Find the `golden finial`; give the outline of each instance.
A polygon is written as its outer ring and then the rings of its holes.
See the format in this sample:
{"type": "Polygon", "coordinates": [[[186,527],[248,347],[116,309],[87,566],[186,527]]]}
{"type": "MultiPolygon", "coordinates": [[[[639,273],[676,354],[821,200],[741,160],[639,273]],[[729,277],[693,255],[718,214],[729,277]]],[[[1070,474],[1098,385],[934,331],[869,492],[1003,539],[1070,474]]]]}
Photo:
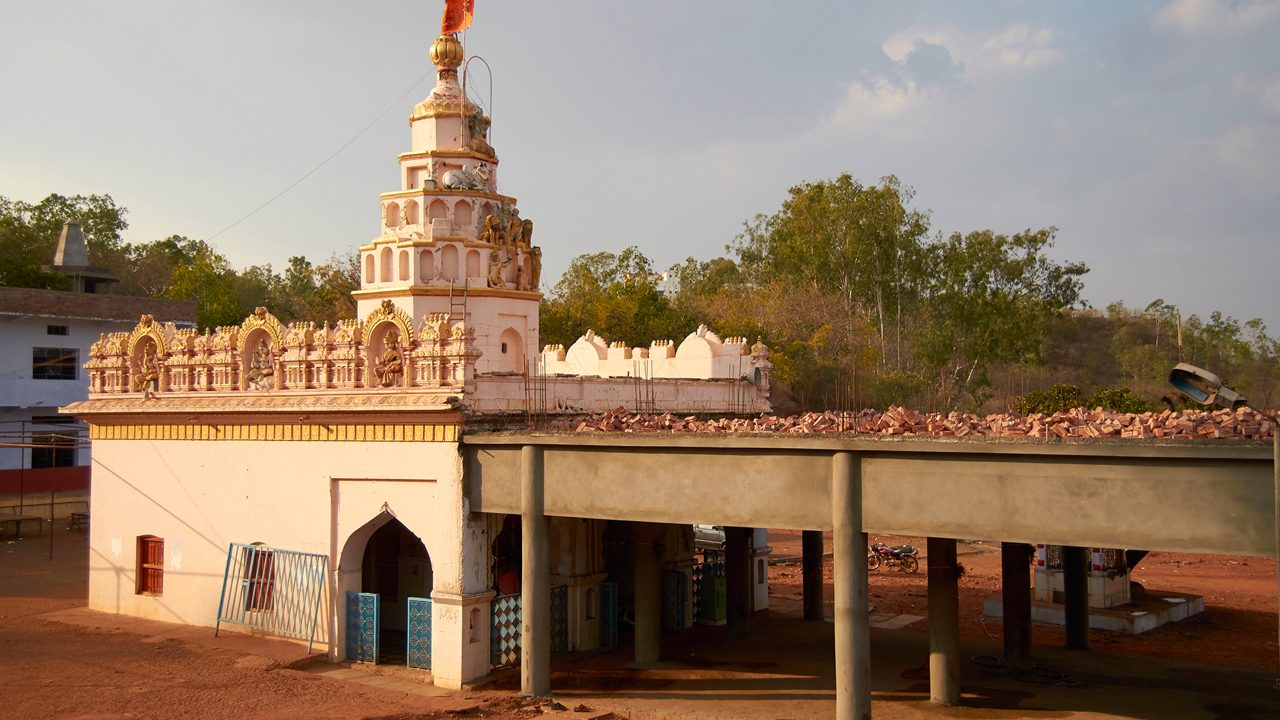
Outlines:
{"type": "Polygon", "coordinates": [[[442,34],[432,44],[430,50],[430,58],[433,64],[439,68],[453,70],[460,66],[464,59],[464,51],[462,45],[454,34],[442,34]]]}

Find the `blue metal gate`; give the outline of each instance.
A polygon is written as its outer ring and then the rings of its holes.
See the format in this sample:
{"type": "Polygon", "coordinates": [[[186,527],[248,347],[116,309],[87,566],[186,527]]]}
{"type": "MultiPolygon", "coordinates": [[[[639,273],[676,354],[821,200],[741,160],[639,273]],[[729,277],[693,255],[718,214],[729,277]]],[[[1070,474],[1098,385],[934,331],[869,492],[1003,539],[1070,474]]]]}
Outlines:
{"type": "Polygon", "coordinates": [[[327,570],[327,556],[253,544],[231,543],[228,550],[215,628],[215,636],[223,623],[238,624],[271,634],[307,640],[309,653],[314,639],[327,570]]]}
{"type": "Polygon", "coordinates": [[[661,578],[662,588],[661,610],[662,614],[662,630],[670,632],[676,632],[684,630],[688,625],[686,621],[687,579],[685,572],[678,570],[663,570],[661,578]]]}
{"type": "Polygon", "coordinates": [[[431,669],[432,600],[425,598],[409,597],[407,603],[407,665],[412,668],[425,669],[431,669]]]}
{"type": "Polygon", "coordinates": [[[703,562],[695,564],[693,568],[694,613],[699,622],[714,624],[722,624],[726,618],[727,581],[725,575],[725,563],[721,553],[706,550],[703,562]]]}
{"type": "Polygon", "coordinates": [[[373,593],[364,593],[349,591],[347,595],[346,656],[348,660],[356,662],[377,663],[379,650],[380,604],[379,594],[373,593]]]}
{"type": "Polygon", "coordinates": [[[599,585],[601,589],[600,598],[600,637],[602,646],[615,648],[618,644],[618,590],[616,582],[603,582],[599,585]]]}
{"type": "Polygon", "coordinates": [[[521,612],[521,594],[514,594],[495,597],[492,603],[491,666],[516,664],[520,661],[521,612]]]}
{"type": "Polygon", "coordinates": [[[551,588],[550,597],[550,617],[551,653],[568,653],[568,628],[569,624],[568,611],[568,587],[563,585],[551,588]]]}

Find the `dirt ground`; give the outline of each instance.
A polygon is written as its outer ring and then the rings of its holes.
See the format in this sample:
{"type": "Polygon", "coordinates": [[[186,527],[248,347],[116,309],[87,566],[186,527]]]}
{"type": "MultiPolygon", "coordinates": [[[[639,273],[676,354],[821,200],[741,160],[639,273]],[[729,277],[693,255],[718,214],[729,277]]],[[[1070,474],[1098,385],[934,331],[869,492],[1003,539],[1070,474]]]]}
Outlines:
{"type": "MultiPolygon", "coordinates": [[[[817,720],[834,715],[832,625],[799,621],[799,534],[774,533],[773,609],[753,616],[751,640],[731,641],[723,627],[701,626],[663,640],[663,667],[639,671],[630,665],[630,638],[610,652],[557,657],[551,681],[558,706],[519,697],[516,673],[507,669],[482,688],[453,692],[435,688],[424,674],[398,668],[337,666],[307,658],[305,647],[290,642],[225,633],[215,639],[210,630],[94,613],[86,609],[85,535],[63,531],[55,536],[53,561],[43,538],[0,544],[0,717],[90,720],[197,718],[227,720],[296,718],[394,720],[432,720],[442,718],[560,718],[680,720],[817,720]]],[[[1050,684],[1031,683],[970,661],[970,656],[999,654],[999,641],[987,637],[977,620],[982,596],[992,590],[998,551],[971,544],[961,557],[970,568],[961,605],[966,616],[963,671],[964,707],[941,708],[928,704],[927,639],[922,622],[904,631],[872,630],[874,713],[878,719],[965,718],[1165,718],[1258,719],[1280,717],[1280,689],[1271,659],[1275,652],[1275,572],[1257,564],[1218,567],[1205,557],[1155,558],[1162,588],[1165,576],[1189,581],[1175,588],[1205,592],[1240,615],[1214,613],[1192,639],[1182,627],[1163,640],[1093,637],[1103,652],[1070,653],[1050,631],[1036,627],[1037,660],[1065,674],[1050,684]],[[1160,654],[1174,647],[1187,659],[1226,658],[1234,665],[1261,668],[1265,672],[1231,671],[1150,659],[1134,664],[1125,653],[1160,654]],[[1231,577],[1231,591],[1217,588],[1213,571],[1231,577]],[[1212,647],[1237,640],[1245,645],[1212,647]]],[[[880,610],[924,614],[924,577],[881,572],[872,577],[873,600],[880,610]]]]}
{"type": "MultiPolygon", "coordinates": [[[[1205,597],[1205,611],[1184,621],[1171,623],[1137,636],[1097,630],[1091,631],[1091,647],[1112,652],[1165,658],[1262,671],[1274,671],[1280,661],[1277,645],[1277,563],[1264,558],[1153,552],[1140,562],[1131,577],[1148,589],[1199,594],[1205,597]]],[[[1000,594],[1000,543],[972,541],[959,543],[958,560],[966,572],[960,581],[961,637],[996,639],[1002,635],[1000,618],[983,619],[983,600],[1000,594]]],[[[878,611],[927,616],[926,542],[922,537],[880,536],[881,541],[891,545],[912,544],[921,551],[921,571],[910,575],[885,567],[869,575],[871,601],[878,611]]],[[[769,543],[774,549],[771,576],[771,601],[776,610],[799,613],[802,607],[801,532],[780,530],[769,532],[769,543]]],[[[1032,631],[1035,645],[1061,646],[1066,642],[1062,628],[1037,624],[1032,631]]],[[[830,537],[828,533],[824,569],[828,601],[831,596],[830,537]]],[[[927,620],[907,626],[911,631],[928,632],[927,620]]]]}

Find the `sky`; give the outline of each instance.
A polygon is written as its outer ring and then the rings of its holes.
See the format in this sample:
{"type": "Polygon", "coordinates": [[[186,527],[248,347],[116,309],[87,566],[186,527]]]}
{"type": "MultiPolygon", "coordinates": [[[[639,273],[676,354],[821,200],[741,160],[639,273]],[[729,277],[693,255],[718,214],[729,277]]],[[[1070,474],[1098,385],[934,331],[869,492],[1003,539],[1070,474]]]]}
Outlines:
{"type": "MultiPolygon", "coordinates": [[[[935,233],[1057,227],[1054,259],[1087,263],[1084,298],[1099,309],[1117,300],[1139,309],[1157,297],[1203,316],[1214,310],[1280,330],[1280,43],[1280,0],[1173,0],[1169,2],[840,2],[557,0],[477,0],[475,22],[465,37],[467,52],[488,63],[471,63],[471,95],[491,111],[502,193],[516,196],[544,251],[544,289],[578,254],[636,246],[660,267],[723,255],[748,218],[777,210],[791,186],[849,172],[868,185],[891,173],[915,191],[913,207],[930,212],[935,233]]],[[[443,2],[188,2],[6,0],[1,7],[0,196],[35,202],[48,194],[107,193],[129,210],[125,240],[138,244],[175,234],[210,240],[237,267],[268,263],[281,270],[295,254],[318,262],[366,243],[379,231],[379,193],[400,189],[396,154],[409,149],[408,113],[435,82],[427,51],[438,30],[443,2]],[[241,223],[225,229],[296,182],[296,186],[241,223]]]]}

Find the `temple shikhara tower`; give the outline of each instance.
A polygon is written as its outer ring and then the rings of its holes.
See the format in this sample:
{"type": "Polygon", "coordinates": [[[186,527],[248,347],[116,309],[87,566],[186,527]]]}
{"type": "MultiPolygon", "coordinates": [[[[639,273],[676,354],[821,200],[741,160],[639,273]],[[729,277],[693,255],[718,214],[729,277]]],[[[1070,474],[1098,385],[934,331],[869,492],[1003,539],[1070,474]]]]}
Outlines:
{"type": "Polygon", "coordinates": [[[474,332],[477,372],[528,372],[534,365],[537,354],[537,323],[542,250],[533,245],[533,221],[521,218],[515,198],[498,193],[498,156],[487,140],[491,119],[465,96],[459,81],[459,68],[464,60],[463,47],[454,35],[442,35],[431,45],[430,56],[437,69],[437,83],[426,99],[414,107],[409,119],[412,141],[410,151],[399,155],[401,188],[381,196],[381,233],[361,249],[362,285],[356,296],[361,317],[389,299],[412,319],[435,314],[468,321],[474,332]]]}
{"type": "MultiPolygon", "coordinates": [[[[462,90],[465,51],[456,33],[446,31],[430,45],[437,84],[409,113],[410,148],[398,156],[400,188],[379,195],[377,236],[359,247],[361,279],[355,318],[282,322],[262,307],[236,326],[193,329],[143,316],[131,331],[102,334],[86,360],[91,396],[64,409],[88,422],[93,454],[89,604],[93,609],[181,623],[271,633],[316,644],[335,661],[392,662],[430,670],[435,684],[456,688],[519,656],[524,551],[532,541],[547,562],[553,651],[578,651],[617,641],[618,608],[634,601],[656,619],[656,595],[633,600],[630,562],[605,552],[606,540],[663,548],[642,588],[662,584],[662,625],[680,630],[701,617],[694,601],[691,526],[652,524],[639,531],[628,522],[584,517],[552,517],[545,532],[524,540],[519,515],[476,510],[469,495],[481,480],[462,458],[462,440],[471,429],[523,422],[531,415],[580,414],[623,406],[647,411],[755,413],[769,410],[768,351],[763,345],[697,328],[679,342],[657,337],[647,348],[611,343],[589,331],[570,347],[538,345],[542,252],[534,242],[534,225],[499,186],[499,156],[489,141],[490,116],[462,90]]],[[[758,532],[751,551],[760,559],[756,609],[767,604],[765,541],[758,532]]]]}

